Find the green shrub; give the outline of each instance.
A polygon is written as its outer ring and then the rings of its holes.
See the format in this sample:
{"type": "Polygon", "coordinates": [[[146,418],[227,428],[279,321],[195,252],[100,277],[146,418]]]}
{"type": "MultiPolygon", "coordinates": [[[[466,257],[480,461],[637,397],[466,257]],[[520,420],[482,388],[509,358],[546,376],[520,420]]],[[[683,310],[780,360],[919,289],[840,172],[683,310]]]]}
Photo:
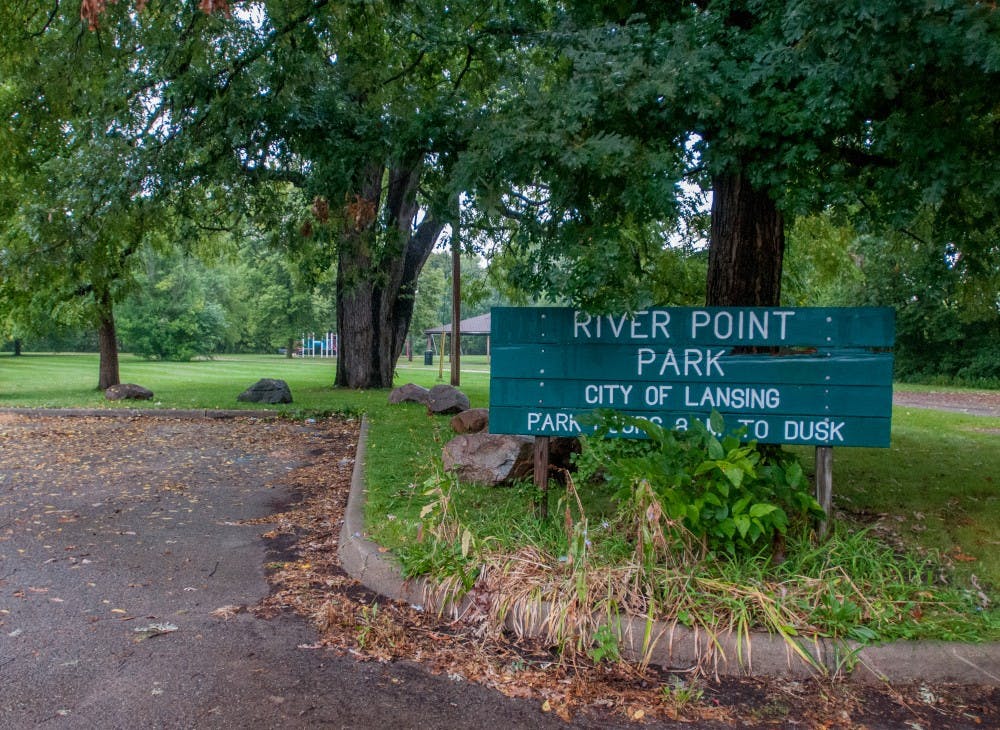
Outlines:
{"type": "Polygon", "coordinates": [[[581,480],[600,479],[613,491],[624,520],[635,522],[644,560],[661,559],[675,553],[693,553],[701,557],[717,553],[733,556],[769,550],[776,537],[785,535],[792,523],[806,526],[811,519],[823,517],[823,511],[810,492],[801,467],[795,457],[782,451],[763,450],[754,442],[740,443],[741,431],[720,438],[716,433],[724,433],[724,423],[717,413],[712,416],[711,431],[697,419],[687,431],[671,431],[647,420],[605,411],[600,415],[595,435],[582,438],[582,452],[576,460],[581,480]],[[608,437],[616,432],[645,431],[648,441],[608,437]]]}
{"type": "Polygon", "coordinates": [[[120,305],[118,312],[118,333],[125,350],[144,358],[160,360],[186,361],[213,353],[222,340],[226,326],[224,309],[212,298],[206,275],[192,260],[179,255],[158,255],[150,253],[144,257],[145,269],[137,274],[138,292],[120,305]]]}

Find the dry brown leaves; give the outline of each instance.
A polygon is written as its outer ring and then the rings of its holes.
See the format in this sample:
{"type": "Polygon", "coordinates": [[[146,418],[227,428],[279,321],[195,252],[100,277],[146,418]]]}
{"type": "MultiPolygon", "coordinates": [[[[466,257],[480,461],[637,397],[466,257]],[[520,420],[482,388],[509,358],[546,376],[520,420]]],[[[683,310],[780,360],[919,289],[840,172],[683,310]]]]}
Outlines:
{"type": "Polygon", "coordinates": [[[919,687],[909,693],[815,680],[802,682],[756,679],[726,680],[720,683],[608,664],[593,665],[583,658],[562,662],[548,647],[515,642],[512,637],[461,621],[451,621],[375,595],[344,573],[337,557],[338,540],[348,493],[356,439],[357,424],[330,420],[319,425],[331,448],[285,478],[302,499],[267,522],[278,526],[264,533],[281,557],[269,564],[272,594],[254,611],[264,617],[289,609],[311,620],[321,635],[317,645],[364,660],[421,662],[433,672],[489,686],[508,696],[537,701],[539,709],[569,721],[578,713],[610,713],[620,722],[674,721],[687,722],[708,721],[745,727],[781,725],[791,720],[806,727],[860,727],[890,718],[921,723],[932,720],[935,727],[959,727],[996,718],[995,695],[955,694],[931,706],[919,698],[919,687]]]}
{"type": "Polygon", "coordinates": [[[311,620],[320,633],[319,645],[366,660],[390,661],[404,659],[422,662],[433,672],[490,686],[509,696],[538,700],[539,708],[567,719],[584,708],[604,709],[635,719],[661,717],[726,720],[729,712],[711,703],[680,709],[659,692],[663,680],[653,671],[642,673],[629,667],[569,665],[562,663],[547,648],[490,639],[476,626],[447,620],[371,593],[343,571],[337,557],[338,539],[350,484],[350,469],[343,466],[345,459],[353,459],[357,436],[356,425],[327,421],[320,425],[331,447],[309,464],[295,470],[285,479],[301,499],[284,512],[266,519],[274,527],[263,534],[281,557],[268,564],[273,593],[253,610],[264,618],[288,609],[311,620]]]}

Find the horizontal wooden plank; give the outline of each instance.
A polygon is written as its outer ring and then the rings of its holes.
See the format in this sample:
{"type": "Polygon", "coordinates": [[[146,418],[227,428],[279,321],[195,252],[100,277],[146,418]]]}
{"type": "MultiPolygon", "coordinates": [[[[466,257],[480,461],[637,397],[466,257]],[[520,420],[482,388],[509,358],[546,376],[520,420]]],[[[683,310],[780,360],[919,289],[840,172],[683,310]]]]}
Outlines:
{"type": "Polygon", "coordinates": [[[804,415],[836,417],[853,416],[879,417],[891,412],[892,390],[890,386],[852,386],[792,385],[781,383],[762,383],[748,384],[732,381],[724,383],[702,383],[659,381],[602,381],[554,379],[540,380],[513,379],[495,377],[490,382],[490,406],[499,406],[583,409],[599,407],[625,411],[646,412],[689,410],[710,412],[714,409],[737,414],[804,415]]]}
{"type": "Polygon", "coordinates": [[[846,308],[780,308],[745,307],[659,308],[639,311],[631,315],[591,315],[568,308],[550,307],[531,308],[495,307],[491,316],[491,339],[494,347],[512,344],[541,343],[595,343],[693,345],[734,347],[739,346],[864,347],[890,348],[894,340],[894,315],[891,308],[862,307],[846,308]]]}
{"type": "Polygon", "coordinates": [[[892,354],[853,351],[845,353],[828,352],[788,356],[756,355],[730,355],[727,348],[707,347],[673,347],[661,344],[639,345],[602,344],[576,345],[525,344],[494,346],[491,353],[491,372],[502,377],[547,379],[560,378],[579,380],[591,379],[656,380],[710,382],[817,384],[847,385],[892,384],[893,358],[892,354]]]}
{"type": "MultiPolygon", "coordinates": [[[[828,418],[812,416],[742,416],[738,414],[721,412],[728,432],[746,426],[745,440],[755,440],[761,443],[773,443],[824,446],[888,447],[890,443],[891,418],[874,418],[854,417],[828,418]]],[[[574,437],[592,433],[595,427],[584,422],[594,412],[589,409],[565,409],[510,407],[490,407],[490,433],[574,437]]],[[[695,418],[707,423],[711,412],[685,411],[665,411],[656,414],[628,411],[621,411],[630,415],[646,417],[668,428],[687,429],[695,418]]],[[[644,433],[631,431],[615,435],[623,437],[642,438],[644,433]]]]}

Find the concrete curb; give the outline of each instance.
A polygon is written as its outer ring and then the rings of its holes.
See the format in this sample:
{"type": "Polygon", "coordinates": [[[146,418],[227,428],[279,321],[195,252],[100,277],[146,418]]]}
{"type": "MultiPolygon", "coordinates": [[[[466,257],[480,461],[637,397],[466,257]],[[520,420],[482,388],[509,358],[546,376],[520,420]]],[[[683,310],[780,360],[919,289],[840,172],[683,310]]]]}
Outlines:
{"type": "MultiPolygon", "coordinates": [[[[900,641],[871,647],[825,639],[798,639],[798,648],[812,659],[812,664],[782,637],[760,633],[746,640],[731,631],[713,637],[682,626],[632,619],[622,619],[611,624],[620,636],[623,655],[633,659],[648,658],[649,662],[669,670],[685,671],[697,666],[720,676],[776,676],[795,679],[818,675],[836,676],[861,683],[888,683],[933,682],[1000,686],[1000,643],[978,644],[900,641]]],[[[362,419],[349,498],[339,544],[339,555],[345,571],[368,588],[388,598],[459,616],[472,601],[450,603],[441,600],[439,587],[424,579],[405,580],[395,560],[380,546],[364,536],[365,481],[364,466],[369,421],[362,419]]],[[[524,636],[542,635],[552,619],[544,603],[516,606],[507,616],[506,627],[524,636]]]]}

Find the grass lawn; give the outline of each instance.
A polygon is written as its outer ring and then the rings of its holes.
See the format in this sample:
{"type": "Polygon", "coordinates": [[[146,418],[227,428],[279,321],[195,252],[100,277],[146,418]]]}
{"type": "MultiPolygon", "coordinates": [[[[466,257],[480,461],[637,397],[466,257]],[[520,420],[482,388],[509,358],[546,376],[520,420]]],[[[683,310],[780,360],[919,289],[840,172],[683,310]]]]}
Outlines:
{"type": "MultiPolygon", "coordinates": [[[[835,503],[848,514],[850,531],[870,527],[884,534],[887,530],[912,547],[940,556],[954,571],[951,578],[957,586],[980,586],[996,600],[1000,593],[1000,419],[897,407],[894,411],[891,449],[838,449],[834,457],[835,503]]],[[[122,355],[122,382],[134,382],[154,390],[155,400],[147,404],[128,403],[126,407],[221,409],[260,406],[236,403],[237,394],[263,376],[287,380],[296,403],[271,409],[292,415],[322,412],[368,413],[371,425],[367,474],[369,490],[368,524],[376,539],[395,550],[415,542],[421,510],[431,499],[426,493],[439,473],[440,447],[451,435],[447,417],[432,417],[417,405],[387,406],[387,391],[352,391],[332,388],[335,361],[320,359],[287,359],[280,356],[227,356],[188,363],[155,362],[122,355]]],[[[0,354],[0,407],[114,407],[95,388],[99,363],[95,354],[28,354],[17,358],[0,354]]],[[[530,516],[532,489],[485,490],[473,488],[463,489],[455,503],[464,520],[489,534],[504,531],[509,539],[519,540],[531,534],[543,542],[552,536],[530,516]]],[[[488,405],[489,367],[485,357],[463,357],[462,387],[475,407],[488,405]]],[[[399,361],[396,383],[414,382],[429,388],[438,383],[439,363],[427,366],[418,358],[399,361]]],[[[811,472],[813,449],[796,448],[802,462],[811,472]]],[[[444,363],[444,382],[449,379],[449,363],[444,363]]]]}
{"type": "MultiPolygon", "coordinates": [[[[905,540],[940,552],[945,560],[964,578],[974,575],[993,586],[993,593],[1000,596],[1000,419],[971,416],[917,408],[894,407],[893,414],[892,445],[890,449],[844,449],[834,452],[834,477],[836,504],[865,523],[883,516],[880,522],[896,530],[905,540]]],[[[804,462],[812,456],[801,449],[804,462]]]]}
{"type": "MultiPolygon", "coordinates": [[[[120,358],[121,381],[142,384],[156,394],[152,402],[108,402],[96,388],[98,376],[98,356],[94,354],[29,354],[18,357],[0,354],[0,407],[140,407],[186,409],[259,409],[261,405],[236,402],[237,395],[260,378],[279,378],[288,382],[296,403],[269,407],[279,412],[377,410],[385,401],[387,392],[366,392],[334,389],[335,360],[319,358],[290,359],[276,355],[227,355],[208,360],[178,363],[145,360],[124,353],[120,358]]],[[[488,400],[488,365],[482,356],[463,366],[463,386],[475,405],[486,405],[488,400]]],[[[400,360],[397,379],[400,384],[411,381],[430,387],[438,383],[438,366],[424,366],[423,361],[410,363],[405,358],[400,360]]],[[[450,372],[446,361],[444,376],[447,383],[450,372]]]]}

